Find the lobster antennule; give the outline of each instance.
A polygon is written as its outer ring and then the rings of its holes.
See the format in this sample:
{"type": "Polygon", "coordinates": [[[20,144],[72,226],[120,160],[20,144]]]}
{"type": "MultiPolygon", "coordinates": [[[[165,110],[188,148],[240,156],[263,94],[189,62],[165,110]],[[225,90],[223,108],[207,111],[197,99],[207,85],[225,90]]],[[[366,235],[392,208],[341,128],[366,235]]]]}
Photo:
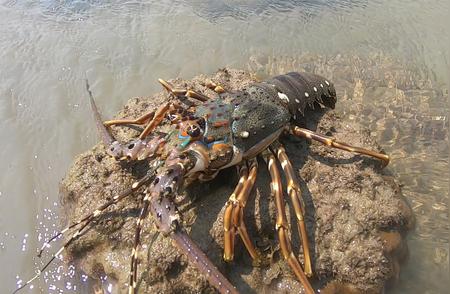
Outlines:
{"type": "Polygon", "coordinates": [[[288,107],[290,113],[294,116],[300,114],[303,116],[306,109],[309,108],[314,108],[314,104],[318,103],[330,108],[334,108],[336,101],[336,92],[333,84],[323,77],[315,74],[303,72],[301,73],[295,72],[291,72],[283,75],[276,76],[266,81],[266,83],[274,85],[278,92],[279,97],[288,107]]]}

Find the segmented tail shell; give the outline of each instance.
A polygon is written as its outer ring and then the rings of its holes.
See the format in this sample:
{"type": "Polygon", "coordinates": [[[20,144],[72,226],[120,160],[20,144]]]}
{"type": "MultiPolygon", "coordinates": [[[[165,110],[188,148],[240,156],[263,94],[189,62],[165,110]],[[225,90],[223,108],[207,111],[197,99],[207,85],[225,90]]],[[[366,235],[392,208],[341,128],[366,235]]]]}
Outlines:
{"type": "Polygon", "coordinates": [[[279,93],[278,94],[279,98],[287,104],[289,111],[294,118],[299,115],[303,116],[307,108],[314,109],[314,104],[320,104],[327,107],[334,108],[336,101],[336,92],[332,83],[323,77],[315,74],[303,72],[304,73],[291,72],[287,74],[276,76],[264,82],[274,86],[279,93]]]}

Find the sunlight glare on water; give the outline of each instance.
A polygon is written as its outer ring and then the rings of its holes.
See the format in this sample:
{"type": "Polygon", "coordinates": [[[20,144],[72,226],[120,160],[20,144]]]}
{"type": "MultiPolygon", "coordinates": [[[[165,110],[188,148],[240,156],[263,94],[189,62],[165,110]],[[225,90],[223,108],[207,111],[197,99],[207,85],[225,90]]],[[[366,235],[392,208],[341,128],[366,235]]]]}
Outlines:
{"type": "MultiPolygon", "coordinates": [[[[296,58],[306,52],[328,55],[343,53],[362,55],[381,52],[428,71],[443,87],[443,94],[430,102],[431,108],[425,109],[421,115],[435,117],[434,121],[441,122],[445,135],[423,136],[421,142],[415,142],[414,129],[399,131],[400,135],[381,138],[380,144],[398,158],[406,158],[390,167],[403,183],[417,217],[417,229],[410,235],[411,259],[403,270],[399,285],[392,292],[405,293],[445,293],[449,288],[448,275],[448,128],[449,36],[448,32],[450,5],[449,1],[337,1],[312,0],[307,1],[113,1],[11,1],[0,1],[0,159],[3,165],[0,180],[0,262],[3,266],[0,281],[3,290],[9,291],[28,278],[43,264],[35,255],[42,243],[61,228],[59,212],[58,185],[75,156],[91,147],[97,140],[86,99],[84,79],[88,78],[104,117],[112,117],[129,98],[148,95],[160,90],[156,78],[190,77],[203,73],[211,73],[226,66],[248,69],[253,61],[275,63],[284,57],[296,58]]],[[[30,287],[30,293],[80,292],[88,278],[71,266],[58,261],[30,287]]],[[[371,121],[368,125],[377,129],[377,121],[371,121]]],[[[49,251],[55,252],[59,246],[53,244],[49,251]]],[[[105,289],[112,289],[105,277],[105,289]]],[[[435,128],[423,130],[429,135],[435,128]]]]}

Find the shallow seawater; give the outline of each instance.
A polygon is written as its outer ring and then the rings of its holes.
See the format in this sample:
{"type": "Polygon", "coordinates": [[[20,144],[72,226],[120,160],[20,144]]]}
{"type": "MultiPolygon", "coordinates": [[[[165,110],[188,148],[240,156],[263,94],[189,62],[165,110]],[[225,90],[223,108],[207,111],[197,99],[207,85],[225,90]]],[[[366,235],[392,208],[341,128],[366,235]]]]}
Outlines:
{"type": "MultiPolygon", "coordinates": [[[[362,109],[357,118],[370,127],[380,144],[394,159],[389,169],[400,178],[404,193],[417,216],[416,228],[409,236],[410,258],[402,270],[399,282],[389,293],[447,293],[449,286],[449,245],[448,200],[449,195],[448,96],[449,81],[450,5],[449,1],[323,1],[117,1],[113,4],[102,0],[79,1],[10,1],[0,2],[0,159],[3,167],[0,176],[0,283],[2,292],[10,292],[22,280],[29,279],[42,264],[36,257],[36,249],[60,228],[58,184],[75,156],[91,147],[97,140],[86,97],[84,79],[88,78],[104,117],[111,117],[131,97],[146,96],[160,90],[156,78],[190,77],[202,73],[209,73],[226,66],[260,71],[261,75],[275,73],[294,64],[308,53],[324,56],[359,56],[371,58],[374,68],[387,66],[384,59],[369,56],[390,56],[401,61],[397,66],[411,69],[433,85],[434,93],[409,104],[391,100],[375,101],[360,101],[362,109]],[[366,111],[373,104],[393,105],[391,113],[384,115],[366,111]]],[[[82,292],[87,277],[72,267],[58,261],[34,285],[30,293],[82,292]]],[[[351,66],[358,72],[364,66],[355,62],[351,66]]],[[[347,114],[344,104],[339,110],[347,114]]],[[[109,281],[105,276],[105,290],[109,281]]]]}

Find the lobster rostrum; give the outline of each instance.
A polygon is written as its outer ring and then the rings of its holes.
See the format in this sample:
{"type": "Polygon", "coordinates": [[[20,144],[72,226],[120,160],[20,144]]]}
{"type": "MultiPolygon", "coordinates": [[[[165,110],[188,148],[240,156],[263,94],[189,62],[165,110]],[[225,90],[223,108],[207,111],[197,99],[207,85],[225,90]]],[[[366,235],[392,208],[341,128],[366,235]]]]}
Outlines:
{"type": "Polygon", "coordinates": [[[249,86],[239,91],[225,91],[220,85],[210,82],[206,85],[215,91],[219,97],[211,98],[192,90],[176,88],[166,80],[158,80],[169,93],[169,100],[156,110],[151,111],[136,119],[125,119],[102,121],[87,82],[87,89],[97,128],[109,154],[118,160],[141,160],[149,158],[153,161],[147,174],[122,193],[76,222],[71,224],[44,244],[39,254],[54,240],[72,229],[77,230],[36,275],[15,291],[23,288],[39,277],[49,264],[87,228],[89,223],[97,217],[107,208],[144,187],[144,202],[137,220],[129,280],[129,293],[137,293],[137,255],[142,224],[148,214],[152,214],[160,231],[174,240],[178,247],[220,293],[238,293],[234,286],[222,275],[181,226],[181,216],[174,202],[174,198],[179,190],[196,180],[206,181],[212,179],[222,169],[237,165],[239,180],[225,207],[223,226],[224,232],[224,261],[233,260],[235,236],[239,234],[255,265],[264,265],[265,258],[252,242],[246,228],[243,211],[255,181],[258,169],[257,156],[262,157],[267,165],[271,178],[271,190],[275,200],[276,212],[276,229],[282,254],[307,293],[315,293],[307,277],[312,277],[311,261],[304,217],[305,212],[297,177],[283,146],[278,140],[283,133],[318,141],[329,146],[374,157],[388,164],[389,159],[387,155],[346,144],[297,126],[298,119],[303,118],[307,110],[318,106],[334,108],[336,101],[336,93],[333,85],[325,78],[315,74],[291,72],[249,86]],[[304,255],[304,265],[300,263],[292,250],[280,172],[278,162],[287,182],[286,192],[292,201],[304,255]],[[141,125],[145,126],[139,137],[125,144],[115,140],[107,129],[114,125],[141,125]]]}

